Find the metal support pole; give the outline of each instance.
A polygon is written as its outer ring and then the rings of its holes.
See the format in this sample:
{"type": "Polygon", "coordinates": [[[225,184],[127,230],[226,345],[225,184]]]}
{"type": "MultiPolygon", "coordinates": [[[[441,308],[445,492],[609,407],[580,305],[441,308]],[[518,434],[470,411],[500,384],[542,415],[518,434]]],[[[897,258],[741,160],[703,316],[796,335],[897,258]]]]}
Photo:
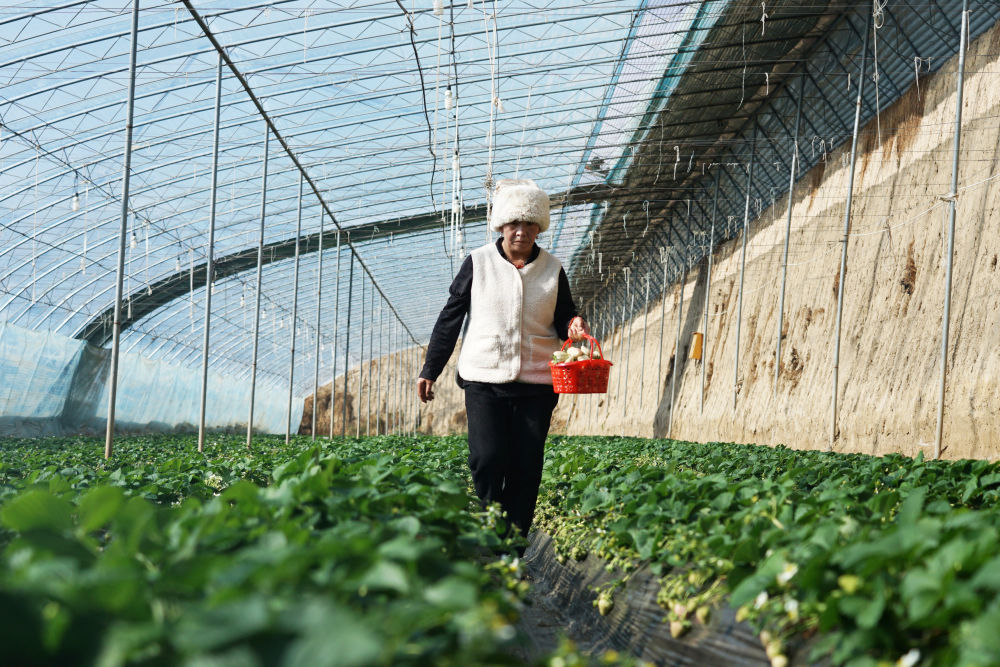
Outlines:
{"type": "Polygon", "coordinates": [[[337,365],[337,345],[338,331],[341,264],[341,232],[338,230],[336,235],[337,243],[336,247],[337,251],[337,261],[335,291],[334,323],[333,330],[332,356],[331,379],[331,392],[330,419],[329,432],[331,441],[334,435],[334,414],[335,384],[337,365]]]}
{"type": "Polygon", "coordinates": [[[677,333],[675,339],[675,347],[674,362],[672,371],[670,405],[670,410],[668,420],[667,438],[672,438],[672,425],[676,396],[676,385],[678,368],[681,362],[681,350],[680,345],[681,337],[684,291],[686,279],[686,275],[680,280],[680,290],[677,320],[677,333]]]}
{"type": "Polygon", "coordinates": [[[255,287],[255,310],[253,328],[250,399],[249,412],[247,428],[247,448],[251,448],[252,442],[258,358],[259,348],[260,314],[261,306],[262,284],[263,248],[265,235],[266,203],[270,131],[265,122],[263,169],[261,186],[260,225],[258,244],[256,280],[255,287]]]}
{"type": "Polygon", "coordinates": [[[739,386],[739,350],[741,334],[742,310],[745,269],[745,258],[750,226],[749,213],[753,174],[756,151],[756,144],[758,127],[755,119],[750,160],[747,175],[747,179],[741,260],[740,280],[738,300],[737,329],[734,368],[733,402],[732,407],[735,413],[739,386]]]}
{"type": "Polygon", "coordinates": [[[714,251],[714,234],[716,219],[719,188],[721,181],[721,171],[723,167],[720,165],[717,172],[715,192],[713,202],[710,231],[710,239],[707,252],[708,262],[705,289],[704,322],[704,328],[702,344],[701,385],[700,413],[704,413],[704,406],[706,371],[708,352],[708,343],[709,311],[712,280],[712,266],[714,251]]]}
{"type": "Polygon", "coordinates": [[[968,37],[967,29],[968,21],[968,0],[963,0],[957,86],[956,114],[954,138],[952,176],[949,209],[948,241],[946,263],[945,295],[942,326],[941,351],[941,373],[939,387],[937,422],[933,455],[935,459],[941,458],[943,426],[946,387],[950,321],[951,293],[952,283],[959,167],[965,60],[968,37]]]}
{"type": "Polygon", "coordinates": [[[386,370],[385,425],[385,431],[387,435],[393,433],[393,413],[392,408],[394,403],[395,389],[394,366],[394,335],[395,325],[391,313],[387,324],[386,339],[387,351],[386,370]]]}
{"type": "MultiPolygon", "coordinates": [[[[413,417],[413,432],[414,436],[419,435],[420,409],[421,405],[418,401],[411,398],[412,411],[413,417]]],[[[417,377],[419,371],[417,363],[419,351],[419,347],[414,347],[411,354],[411,377],[417,377]]]]}
{"type": "Polygon", "coordinates": [[[409,350],[405,349],[401,352],[400,363],[401,385],[403,389],[400,406],[401,432],[405,435],[409,435],[409,398],[411,387],[411,377],[408,371],[408,358],[409,350]]]}
{"type": "Polygon", "coordinates": [[[290,441],[294,380],[297,324],[297,308],[299,284],[300,252],[300,246],[302,211],[303,180],[301,174],[299,178],[296,236],[294,255],[293,286],[293,299],[291,321],[290,359],[287,412],[285,441],[287,446],[290,441]]]}
{"type": "Polygon", "coordinates": [[[833,380],[831,410],[831,429],[828,450],[832,450],[834,441],[838,433],[838,410],[839,366],[844,289],[845,285],[852,202],[858,139],[865,81],[866,62],[871,26],[871,12],[868,12],[868,17],[861,55],[861,69],[858,81],[858,91],[852,137],[849,178],[845,212],[841,262],[838,283],[838,291],[837,312],[835,324],[835,344],[833,368],[833,380]]]}
{"type": "Polygon", "coordinates": [[[642,408],[644,393],[644,383],[645,359],[647,332],[649,305],[649,297],[650,281],[649,272],[647,272],[646,279],[646,287],[644,307],[643,329],[641,362],[639,392],[640,396],[639,403],[639,408],[642,408]]]}
{"type": "Polygon", "coordinates": [[[392,429],[395,434],[399,434],[400,425],[399,412],[401,397],[403,391],[401,374],[399,365],[400,361],[399,344],[400,338],[398,320],[394,322],[393,331],[393,359],[392,359],[394,387],[392,422],[392,429]]]}
{"type": "MultiPolygon", "coordinates": [[[[618,292],[612,286],[611,297],[611,327],[609,330],[611,334],[609,340],[611,343],[611,351],[609,355],[618,353],[618,347],[615,343],[615,325],[618,318],[618,292]]],[[[618,392],[621,387],[621,373],[615,373],[615,400],[618,400],[618,392]]],[[[604,414],[605,420],[611,416],[611,395],[608,393],[607,404],[604,414]]]]}
{"type": "MultiPolygon", "coordinates": [[[[622,404],[622,435],[624,438],[625,432],[625,417],[627,413],[628,381],[629,373],[632,333],[631,321],[629,319],[628,324],[628,341],[626,345],[625,375],[626,379],[622,404]]],[[[626,293],[630,298],[629,315],[634,312],[634,301],[635,295],[630,283],[631,270],[626,266],[626,293]]],[[[625,304],[623,302],[623,326],[625,326],[626,320],[625,304]]],[[[622,334],[624,337],[624,328],[622,334]]]]}
{"type": "Polygon", "coordinates": [[[659,346],[657,372],[657,396],[659,397],[663,387],[662,364],[665,311],[665,306],[667,298],[667,264],[665,252],[661,247],[661,256],[663,267],[663,274],[661,286],[661,313],[660,315],[661,323],[659,335],[659,346]]]}
{"type": "Polygon", "coordinates": [[[349,355],[351,334],[350,333],[352,304],[353,300],[354,253],[352,251],[349,272],[349,278],[347,304],[347,318],[345,335],[344,369],[342,399],[342,420],[341,437],[346,437],[346,429],[348,389],[348,379],[350,358],[349,355]]]}
{"type": "Polygon", "coordinates": [[[220,53],[217,60],[216,91],[213,136],[213,153],[209,221],[209,232],[206,267],[205,304],[202,367],[198,441],[198,451],[203,453],[204,449],[207,392],[207,382],[210,334],[211,297],[214,278],[214,239],[216,215],[218,168],[219,137],[221,96],[222,58],[220,53]]]}
{"type": "MultiPolygon", "coordinates": [[[[314,374],[314,385],[311,435],[312,441],[316,439],[317,420],[320,359],[320,341],[322,333],[321,316],[321,305],[323,270],[323,239],[324,225],[323,212],[320,211],[320,228],[318,242],[318,270],[316,292],[316,338],[314,354],[315,359],[314,374]]],[[[332,419],[332,390],[331,392],[330,414],[332,419]]]]}
{"type": "Polygon", "coordinates": [[[795,182],[797,178],[798,152],[798,138],[801,118],[802,102],[804,97],[805,75],[800,78],[800,84],[793,138],[793,147],[789,181],[788,199],[782,269],[782,277],[779,301],[779,306],[776,339],[776,345],[773,393],[776,397],[780,371],[784,305],[785,301],[790,232],[794,189],[795,182]]]}
{"type": "Polygon", "coordinates": [[[360,328],[359,357],[358,372],[359,370],[356,422],[356,437],[360,438],[361,434],[361,423],[362,401],[363,383],[364,377],[363,373],[364,365],[365,341],[365,283],[362,278],[360,289],[360,299],[361,311],[359,320],[360,328]]]}
{"type": "Polygon", "coordinates": [[[369,328],[369,348],[367,372],[368,373],[366,409],[365,414],[365,430],[366,436],[371,436],[372,392],[374,356],[374,325],[375,289],[370,290],[370,299],[369,318],[371,326],[369,328]]]}
{"type": "MultiPolygon", "coordinates": [[[[380,302],[379,312],[378,363],[377,386],[376,393],[377,401],[380,406],[385,406],[385,400],[383,394],[383,386],[382,379],[384,372],[384,308],[380,302]]],[[[382,425],[385,421],[384,409],[379,411],[384,413],[376,418],[376,435],[382,435],[382,425]]]]}
{"type": "MultiPolygon", "coordinates": [[[[414,432],[413,423],[414,423],[413,414],[413,402],[411,399],[411,392],[407,392],[404,396],[406,430],[407,434],[412,436],[414,432]]],[[[407,349],[405,356],[405,376],[408,386],[413,377],[412,368],[412,349],[407,349]]]]}
{"type": "Polygon", "coordinates": [[[112,457],[115,423],[116,401],[120,347],[121,307],[123,297],[124,265],[128,227],[128,207],[129,197],[136,72],[139,0],[133,0],[128,91],[126,116],[125,141],[119,238],[119,247],[116,272],[116,285],[112,337],[112,345],[106,425],[105,458],[112,457]]]}

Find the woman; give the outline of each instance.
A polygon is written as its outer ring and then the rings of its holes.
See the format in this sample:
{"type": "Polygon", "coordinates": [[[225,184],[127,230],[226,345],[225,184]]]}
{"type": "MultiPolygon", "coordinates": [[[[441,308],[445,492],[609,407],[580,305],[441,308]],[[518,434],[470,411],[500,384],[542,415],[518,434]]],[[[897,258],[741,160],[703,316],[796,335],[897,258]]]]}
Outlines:
{"type": "Polygon", "coordinates": [[[451,355],[467,315],[468,321],[458,362],[458,385],[464,389],[468,423],[469,463],[476,492],[484,504],[498,502],[513,525],[526,537],[532,522],[542,473],[544,444],[558,397],[553,391],[548,361],[566,337],[579,340],[588,333],[587,325],[577,313],[566,276],[558,260],[535,244],[536,236],[549,228],[549,197],[533,181],[509,179],[497,182],[489,227],[503,235],[497,241],[476,249],[466,258],[450,288],[450,296],[433,329],[417,388],[421,402],[434,400],[433,386],[451,355]]]}

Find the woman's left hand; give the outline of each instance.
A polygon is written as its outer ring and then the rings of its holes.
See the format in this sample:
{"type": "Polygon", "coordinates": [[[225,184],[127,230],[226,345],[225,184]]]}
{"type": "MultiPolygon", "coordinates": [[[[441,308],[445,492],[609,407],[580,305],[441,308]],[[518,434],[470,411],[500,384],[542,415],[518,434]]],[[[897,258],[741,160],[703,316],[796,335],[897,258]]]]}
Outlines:
{"type": "Polygon", "coordinates": [[[571,340],[576,341],[582,340],[585,336],[589,335],[589,329],[584,319],[580,316],[576,316],[570,321],[568,329],[568,335],[571,340]]]}

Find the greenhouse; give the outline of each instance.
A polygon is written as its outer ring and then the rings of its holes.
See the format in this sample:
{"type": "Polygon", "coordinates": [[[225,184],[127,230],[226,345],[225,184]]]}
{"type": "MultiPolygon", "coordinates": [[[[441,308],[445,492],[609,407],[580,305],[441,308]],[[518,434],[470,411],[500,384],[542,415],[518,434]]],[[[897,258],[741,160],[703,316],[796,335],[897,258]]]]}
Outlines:
{"type": "Polygon", "coordinates": [[[1000,4],[994,0],[865,1],[700,0],[245,2],[69,0],[7,3],[0,11],[0,603],[6,664],[375,665],[415,664],[1000,665],[1000,354],[1000,165],[1000,4]]]}

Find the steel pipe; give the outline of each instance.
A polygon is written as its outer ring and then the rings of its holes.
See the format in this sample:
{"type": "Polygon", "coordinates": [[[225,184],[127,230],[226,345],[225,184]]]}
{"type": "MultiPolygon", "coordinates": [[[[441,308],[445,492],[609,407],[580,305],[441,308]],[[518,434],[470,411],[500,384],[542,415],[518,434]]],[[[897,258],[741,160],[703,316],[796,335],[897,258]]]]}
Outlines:
{"type": "Polygon", "coordinates": [[[794,185],[797,178],[798,152],[798,142],[805,82],[805,76],[801,76],[800,81],[799,94],[797,102],[796,120],[794,127],[792,159],[789,181],[788,198],[782,267],[782,278],[780,292],[777,327],[773,394],[776,396],[781,362],[781,348],[785,297],[789,249],[790,231],[792,216],[794,185]]]}
{"type": "Polygon", "coordinates": [[[341,247],[340,243],[341,233],[338,229],[336,237],[337,241],[337,262],[335,286],[335,298],[332,355],[331,378],[331,388],[330,421],[329,430],[330,438],[332,441],[334,434],[334,413],[335,385],[337,365],[337,345],[339,318],[340,279],[341,271],[341,247]]]}
{"type": "Polygon", "coordinates": [[[362,277],[360,288],[360,299],[361,311],[359,320],[360,328],[358,379],[356,423],[356,437],[360,438],[361,434],[361,422],[362,402],[363,382],[364,378],[363,374],[365,346],[365,282],[362,277]]]}
{"type": "Polygon", "coordinates": [[[128,218],[128,203],[129,199],[136,73],[139,0],[133,0],[127,106],[126,110],[125,151],[122,180],[122,202],[120,218],[119,243],[116,272],[116,280],[111,359],[107,411],[105,451],[105,459],[112,457],[113,447],[120,348],[121,308],[122,303],[128,218]]]}
{"type": "Polygon", "coordinates": [[[749,214],[753,173],[756,154],[756,145],[758,125],[755,119],[751,149],[750,161],[747,174],[747,178],[741,258],[737,321],[737,334],[735,344],[733,400],[732,407],[734,413],[736,409],[739,386],[739,357],[741,332],[746,250],[750,228],[749,214]]]}
{"type": "Polygon", "coordinates": [[[374,326],[375,290],[370,290],[370,300],[369,319],[371,326],[369,328],[369,349],[367,374],[368,374],[366,407],[365,416],[366,424],[365,428],[366,436],[371,436],[372,393],[374,354],[374,337],[375,339],[374,326]]]}
{"type": "MultiPolygon", "coordinates": [[[[316,337],[314,355],[315,360],[314,373],[314,386],[312,412],[312,427],[311,431],[312,441],[316,439],[318,404],[319,374],[320,366],[320,342],[322,330],[321,315],[321,305],[323,270],[323,239],[324,225],[323,212],[320,211],[320,227],[318,243],[318,268],[316,292],[316,318],[315,323],[316,337]]],[[[331,397],[330,411],[332,417],[332,390],[331,397]]]]}
{"type": "Polygon", "coordinates": [[[837,311],[835,323],[835,343],[833,367],[833,380],[831,410],[831,427],[828,451],[832,449],[838,434],[838,412],[839,366],[844,289],[846,276],[849,237],[857,152],[857,148],[864,89],[865,85],[866,60],[871,29],[871,11],[868,16],[861,54],[861,67],[852,136],[851,152],[847,198],[845,208],[844,229],[841,241],[842,247],[840,270],[838,280],[838,290],[837,311]]]}
{"type": "MultiPolygon", "coordinates": [[[[632,328],[630,320],[626,320],[625,305],[623,302],[623,326],[628,321],[628,341],[626,345],[625,376],[624,392],[622,404],[622,435],[624,438],[625,420],[625,416],[627,412],[628,383],[629,374],[630,358],[633,326],[632,328]]],[[[630,302],[628,314],[631,315],[634,311],[635,290],[631,288],[630,280],[631,278],[631,270],[626,266],[626,302],[630,298],[630,302]]]]}
{"type": "Polygon", "coordinates": [[[263,255],[266,213],[266,203],[270,131],[265,122],[264,133],[264,146],[263,171],[261,185],[261,196],[259,222],[259,231],[255,291],[255,304],[253,328],[249,410],[247,429],[247,448],[250,449],[252,444],[256,386],[259,346],[260,313],[261,307],[263,255]]]}
{"type": "Polygon", "coordinates": [[[350,331],[353,296],[354,255],[352,252],[350,261],[347,306],[347,319],[345,333],[344,369],[342,399],[342,420],[341,437],[346,437],[347,402],[348,392],[347,394],[350,357],[349,358],[350,344],[350,331]]]}
{"type": "Polygon", "coordinates": [[[717,211],[719,188],[721,181],[721,171],[723,167],[719,164],[716,180],[716,184],[711,217],[710,236],[707,253],[708,261],[705,287],[704,320],[704,328],[702,344],[701,382],[700,414],[704,413],[705,385],[708,350],[708,340],[709,314],[711,287],[712,266],[714,251],[714,235],[717,211]]]}
{"type": "Polygon", "coordinates": [[[382,380],[384,372],[384,321],[384,308],[380,301],[379,313],[378,362],[377,386],[376,395],[379,406],[383,408],[381,416],[376,418],[376,435],[381,435],[382,427],[385,417],[384,410],[385,402],[383,394],[382,380]]]}
{"type": "Polygon", "coordinates": [[[959,167],[964,80],[965,59],[968,37],[968,0],[963,0],[960,37],[955,125],[954,130],[951,189],[950,193],[944,308],[943,312],[941,346],[941,372],[939,384],[937,420],[933,458],[940,458],[942,447],[943,424],[947,374],[950,325],[951,294],[952,288],[959,167]]]}
{"type": "Polygon", "coordinates": [[[221,91],[222,57],[220,54],[217,61],[216,86],[216,100],[214,116],[212,169],[210,200],[209,231],[206,266],[205,303],[202,366],[198,443],[198,452],[204,452],[206,404],[207,400],[207,382],[210,334],[211,299],[214,274],[214,241],[217,199],[218,165],[221,91]]]}
{"type": "Polygon", "coordinates": [[[297,325],[297,312],[299,281],[300,255],[299,239],[301,235],[302,206],[303,180],[301,174],[299,180],[295,250],[293,276],[293,300],[291,318],[290,362],[289,369],[287,413],[285,441],[286,445],[290,443],[294,381],[297,325]]]}
{"type": "Polygon", "coordinates": [[[642,347],[639,390],[640,397],[639,402],[639,408],[642,408],[644,392],[645,356],[648,324],[649,302],[649,293],[650,283],[649,272],[647,272],[646,279],[646,286],[644,308],[642,347]]]}
{"type": "Polygon", "coordinates": [[[400,335],[399,334],[399,321],[394,321],[393,326],[392,361],[393,393],[392,432],[398,435],[400,426],[399,411],[401,396],[403,389],[401,385],[401,377],[399,367],[399,352],[398,348],[400,335]]]}
{"type": "Polygon", "coordinates": [[[677,311],[677,333],[675,339],[675,347],[674,362],[672,370],[670,405],[670,410],[668,418],[668,424],[667,437],[672,438],[672,425],[676,396],[676,385],[678,369],[681,362],[681,349],[680,345],[682,329],[682,319],[684,295],[684,291],[686,279],[686,275],[680,280],[680,288],[679,301],[677,311]]]}
{"type": "Polygon", "coordinates": [[[665,308],[667,297],[667,268],[666,253],[661,246],[661,256],[663,267],[663,275],[661,285],[661,311],[660,316],[661,322],[659,336],[658,361],[657,368],[657,397],[662,396],[661,392],[664,385],[662,373],[663,340],[664,332],[665,308]]]}

